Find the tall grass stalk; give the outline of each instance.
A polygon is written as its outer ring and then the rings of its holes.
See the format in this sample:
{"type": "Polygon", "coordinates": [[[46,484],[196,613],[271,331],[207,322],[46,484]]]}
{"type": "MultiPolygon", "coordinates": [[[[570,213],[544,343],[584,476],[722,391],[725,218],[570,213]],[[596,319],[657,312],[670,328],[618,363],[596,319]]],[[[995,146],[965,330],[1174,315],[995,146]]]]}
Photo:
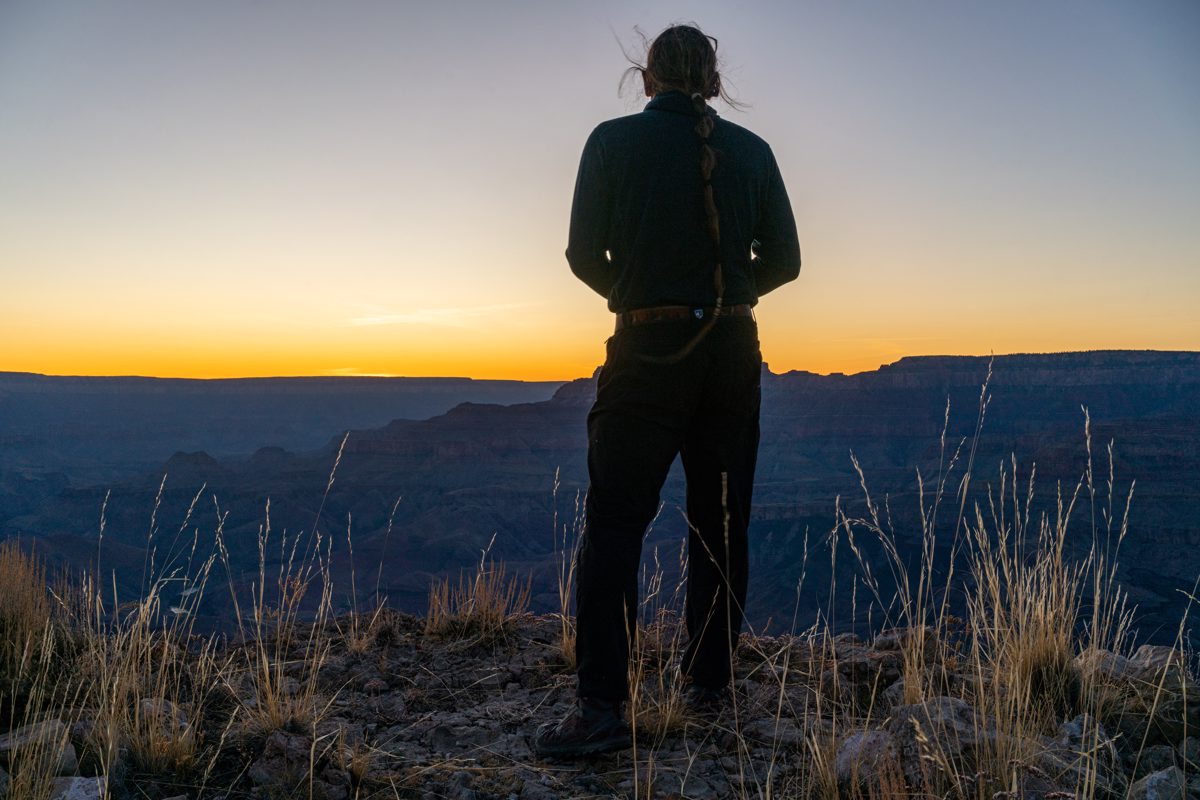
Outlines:
{"type": "Polygon", "coordinates": [[[243,611],[233,579],[233,571],[224,537],[224,524],[228,514],[217,507],[216,549],[226,571],[235,617],[235,624],[242,647],[235,650],[240,663],[231,670],[230,683],[237,684],[242,733],[259,738],[279,729],[316,736],[316,726],[324,718],[336,696],[324,696],[318,678],[332,647],[331,625],[333,598],[332,561],[332,538],[322,532],[321,520],[349,434],[345,434],[339,445],[314,522],[308,533],[289,536],[285,530],[278,538],[278,565],[273,571],[268,569],[268,551],[273,545],[269,498],[257,536],[258,566],[257,578],[251,585],[249,608],[243,611]]]}
{"type": "Polygon", "coordinates": [[[565,665],[573,671],[576,667],[576,628],[571,610],[575,591],[575,578],[578,565],[579,549],[585,522],[585,496],[577,491],[575,495],[574,510],[570,523],[559,525],[558,492],[560,485],[560,470],[556,468],[552,493],[553,510],[552,531],[557,584],[558,610],[557,616],[559,629],[558,650],[565,665]]]}

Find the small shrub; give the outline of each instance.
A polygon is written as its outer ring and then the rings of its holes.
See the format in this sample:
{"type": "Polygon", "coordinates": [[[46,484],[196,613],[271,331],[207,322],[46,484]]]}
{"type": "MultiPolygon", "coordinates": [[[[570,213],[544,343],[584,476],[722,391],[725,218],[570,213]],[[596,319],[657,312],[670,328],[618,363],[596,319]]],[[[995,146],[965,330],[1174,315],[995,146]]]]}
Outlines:
{"type": "Polygon", "coordinates": [[[452,587],[449,578],[433,582],[429,597],[429,607],[424,631],[429,635],[476,639],[480,641],[491,641],[506,634],[511,628],[514,617],[527,611],[532,583],[508,576],[505,566],[482,561],[472,578],[460,574],[457,584],[452,587]]]}
{"type": "Polygon", "coordinates": [[[0,542],[0,691],[0,725],[10,726],[28,716],[28,705],[40,667],[48,672],[58,636],[52,625],[52,608],[47,589],[46,569],[36,555],[23,549],[17,539],[0,542]]]}

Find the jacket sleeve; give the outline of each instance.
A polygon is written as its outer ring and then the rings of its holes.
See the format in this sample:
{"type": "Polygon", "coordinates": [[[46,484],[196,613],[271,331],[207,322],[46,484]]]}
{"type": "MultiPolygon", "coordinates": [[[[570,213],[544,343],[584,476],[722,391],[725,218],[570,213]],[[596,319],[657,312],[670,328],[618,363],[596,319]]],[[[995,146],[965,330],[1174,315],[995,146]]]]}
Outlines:
{"type": "Polygon", "coordinates": [[[605,171],[603,146],[597,128],[588,138],[581,157],[572,204],[566,258],[573,273],[588,286],[607,299],[616,279],[615,271],[606,254],[612,207],[611,189],[605,171]]]}
{"type": "Polygon", "coordinates": [[[757,294],[761,296],[784,284],[797,278],[801,267],[800,251],[794,214],[773,152],[769,158],[768,179],[758,225],[752,246],[755,281],[757,294]]]}

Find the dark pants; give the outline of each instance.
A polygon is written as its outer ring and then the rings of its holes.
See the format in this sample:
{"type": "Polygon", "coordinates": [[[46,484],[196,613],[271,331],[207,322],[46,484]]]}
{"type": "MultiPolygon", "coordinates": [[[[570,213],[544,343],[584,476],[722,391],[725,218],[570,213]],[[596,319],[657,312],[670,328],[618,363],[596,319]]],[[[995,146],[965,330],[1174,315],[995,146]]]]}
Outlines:
{"type": "Polygon", "coordinates": [[[588,417],[590,485],[586,505],[586,524],[577,567],[577,659],[580,696],[624,701],[628,694],[627,672],[631,640],[636,631],[638,600],[637,575],[644,533],[657,511],[660,490],[676,454],[681,455],[687,482],[688,549],[686,619],[689,640],[681,668],[698,685],[721,688],[731,681],[731,653],[742,625],[747,579],[747,532],[759,436],[761,358],[755,322],[749,318],[721,318],[689,355],[676,364],[658,364],[639,359],[638,355],[665,356],[678,352],[703,324],[692,320],[647,323],[620,331],[608,340],[606,362],[599,375],[596,400],[588,417]]]}

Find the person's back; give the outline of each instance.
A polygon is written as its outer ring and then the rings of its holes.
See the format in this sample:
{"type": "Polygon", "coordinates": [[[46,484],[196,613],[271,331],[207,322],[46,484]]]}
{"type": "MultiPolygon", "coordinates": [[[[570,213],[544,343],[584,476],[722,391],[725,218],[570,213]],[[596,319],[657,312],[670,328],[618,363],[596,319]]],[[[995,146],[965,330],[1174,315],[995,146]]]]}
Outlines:
{"type": "Polygon", "coordinates": [[[694,129],[698,117],[693,100],[679,90],[657,94],[643,112],[600,123],[589,137],[582,156],[573,207],[567,257],[574,273],[607,299],[612,312],[663,305],[712,306],[716,300],[710,267],[719,261],[724,265],[725,304],[754,304],[761,295],[796,277],[801,263],[792,212],[773,153],[765,141],[739,125],[717,118],[707,141],[717,155],[711,181],[720,220],[719,253],[705,227],[703,179],[698,166],[702,144],[694,129]]]}
{"type": "Polygon", "coordinates": [[[587,422],[589,485],[576,579],[577,707],[560,722],[539,727],[533,745],[540,756],[572,757],[628,747],[632,736],[621,711],[628,698],[629,651],[638,620],[637,574],[643,534],[657,511],[661,486],[675,457],[681,457],[687,481],[688,546],[686,612],[688,642],[679,667],[690,709],[708,713],[728,700],[734,646],[743,620],[748,570],[748,528],[759,433],[761,355],[752,307],[760,295],[797,276],[800,260],[794,218],[770,147],[750,131],[718,119],[705,100],[721,95],[715,41],[690,26],[675,26],[656,37],[641,70],[650,102],[644,112],[599,124],[584,147],[573,201],[567,258],[573,272],[606,299],[617,320],[587,422]]]}

